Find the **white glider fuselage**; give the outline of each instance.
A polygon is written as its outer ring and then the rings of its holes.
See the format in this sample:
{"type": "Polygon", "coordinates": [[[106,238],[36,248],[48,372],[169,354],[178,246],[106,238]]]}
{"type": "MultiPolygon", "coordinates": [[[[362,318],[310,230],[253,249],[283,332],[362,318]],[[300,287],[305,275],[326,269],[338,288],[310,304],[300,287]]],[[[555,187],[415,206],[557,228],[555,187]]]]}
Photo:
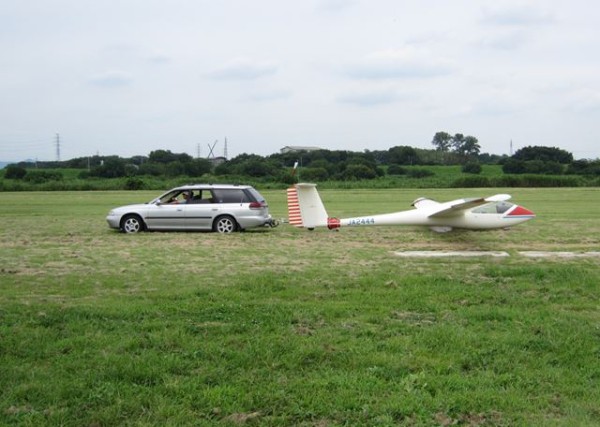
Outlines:
{"type": "Polygon", "coordinates": [[[297,184],[288,190],[288,204],[290,223],[299,227],[312,228],[326,226],[331,229],[349,226],[365,226],[408,225],[427,226],[436,231],[444,232],[456,228],[479,230],[506,228],[525,222],[535,217],[534,213],[520,206],[507,202],[510,196],[506,194],[500,194],[486,198],[459,199],[443,203],[424,198],[417,199],[412,205],[415,209],[390,213],[337,219],[329,217],[314,184],[297,184]]]}
{"type": "MultiPolygon", "coordinates": [[[[503,214],[485,213],[475,213],[471,211],[461,211],[452,216],[447,216],[440,218],[430,217],[434,212],[429,213],[426,209],[415,209],[413,210],[384,214],[340,219],[340,226],[383,225],[412,225],[444,228],[445,227],[468,229],[489,229],[504,228],[516,225],[529,220],[533,216],[510,216],[509,211],[503,214]]],[[[514,204],[514,209],[518,206],[514,204]]]]}

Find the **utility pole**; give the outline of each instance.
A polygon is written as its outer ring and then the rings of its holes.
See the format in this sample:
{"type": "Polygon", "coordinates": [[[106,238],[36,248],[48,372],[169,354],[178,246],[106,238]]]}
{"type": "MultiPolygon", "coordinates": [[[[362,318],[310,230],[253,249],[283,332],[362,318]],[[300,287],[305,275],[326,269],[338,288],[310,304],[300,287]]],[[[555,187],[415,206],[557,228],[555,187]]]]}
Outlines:
{"type": "Polygon", "coordinates": [[[59,162],[60,162],[60,137],[59,133],[56,133],[56,142],[55,140],[56,148],[56,161],[59,162]]]}
{"type": "Polygon", "coordinates": [[[201,146],[199,142],[197,145],[197,158],[199,159],[201,156],[201,146]]]}
{"type": "Polygon", "coordinates": [[[225,136],[224,145],[224,157],[226,161],[228,157],[228,154],[227,139],[225,136]]]}

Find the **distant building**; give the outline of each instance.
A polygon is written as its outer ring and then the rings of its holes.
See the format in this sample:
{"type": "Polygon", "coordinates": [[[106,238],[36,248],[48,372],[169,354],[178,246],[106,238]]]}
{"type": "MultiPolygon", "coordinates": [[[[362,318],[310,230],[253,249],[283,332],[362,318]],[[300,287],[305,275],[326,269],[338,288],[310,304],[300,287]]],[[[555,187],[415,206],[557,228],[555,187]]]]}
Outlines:
{"type": "Polygon", "coordinates": [[[221,156],[216,156],[218,157],[212,157],[207,159],[213,166],[214,167],[218,166],[221,164],[226,162],[227,160],[226,158],[221,156]]]}
{"type": "Polygon", "coordinates": [[[292,152],[307,151],[314,151],[321,150],[323,149],[319,147],[309,146],[286,146],[279,150],[281,154],[284,154],[292,152]]]}

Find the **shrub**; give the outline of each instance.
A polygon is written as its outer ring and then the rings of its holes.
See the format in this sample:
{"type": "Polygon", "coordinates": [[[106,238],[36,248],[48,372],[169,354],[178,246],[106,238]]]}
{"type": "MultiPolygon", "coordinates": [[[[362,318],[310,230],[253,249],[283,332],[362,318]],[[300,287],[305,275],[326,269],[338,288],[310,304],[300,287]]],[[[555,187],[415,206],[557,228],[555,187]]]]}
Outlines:
{"type": "Polygon", "coordinates": [[[47,182],[52,181],[60,181],[63,179],[63,175],[57,171],[48,171],[41,170],[37,171],[28,171],[24,178],[25,181],[38,184],[47,182]]]}
{"type": "Polygon", "coordinates": [[[472,162],[471,162],[464,164],[461,169],[463,173],[477,174],[481,174],[482,168],[480,164],[472,162]]]}
{"type": "Polygon", "coordinates": [[[311,167],[307,168],[303,168],[301,171],[301,179],[308,181],[323,181],[329,178],[329,174],[325,168],[319,167],[311,167]]]}
{"type": "Polygon", "coordinates": [[[487,177],[477,176],[467,176],[469,177],[464,177],[457,179],[453,182],[451,186],[455,188],[477,188],[490,187],[491,185],[490,181],[487,177]]]}
{"type": "Polygon", "coordinates": [[[7,179],[23,179],[27,173],[27,171],[25,168],[15,165],[10,165],[5,168],[5,173],[4,178],[7,179]]]}
{"type": "Polygon", "coordinates": [[[134,177],[130,177],[125,181],[124,188],[127,190],[139,190],[144,189],[145,185],[143,180],[139,178],[134,177]]]}
{"type": "Polygon", "coordinates": [[[377,174],[374,170],[363,164],[351,164],[342,172],[341,176],[343,180],[351,180],[372,179],[376,178],[377,174]]]}
{"type": "Polygon", "coordinates": [[[566,173],[568,174],[587,175],[593,175],[600,176],[600,160],[589,160],[584,159],[580,160],[577,160],[568,166],[566,173]]]}
{"type": "Polygon", "coordinates": [[[412,178],[424,178],[429,177],[434,175],[436,174],[432,171],[427,169],[412,169],[408,170],[407,175],[412,178]]]}
{"type": "Polygon", "coordinates": [[[396,164],[393,164],[389,166],[387,170],[388,175],[404,175],[407,173],[406,169],[402,168],[400,165],[396,164]]]}
{"type": "Polygon", "coordinates": [[[521,175],[519,176],[501,176],[492,180],[492,186],[497,187],[576,187],[580,186],[582,182],[578,177],[570,176],[571,177],[559,176],[531,175],[521,175]]]}
{"type": "Polygon", "coordinates": [[[508,174],[520,174],[526,172],[525,165],[525,161],[510,158],[505,161],[502,167],[503,173],[508,174]]]}

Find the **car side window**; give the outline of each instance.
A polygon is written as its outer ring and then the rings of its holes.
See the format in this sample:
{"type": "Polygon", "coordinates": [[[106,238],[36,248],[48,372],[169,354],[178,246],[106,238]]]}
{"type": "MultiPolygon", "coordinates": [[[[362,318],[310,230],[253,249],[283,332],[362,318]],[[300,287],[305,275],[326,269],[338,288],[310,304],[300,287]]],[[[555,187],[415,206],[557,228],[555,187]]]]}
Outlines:
{"type": "Polygon", "coordinates": [[[159,201],[163,204],[168,204],[170,203],[178,197],[181,193],[181,191],[174,191],[170,192],[161,197],[159,201]]]}
{"type": "Polygon", "coordinates": [[[247,194],[241,189],[214,189],[213,192],[215,202],[220,203],[250,203],[251,201],[247,194]]]}
{"type": "Polygon", "coordinates": [[[195,204],[205,204],[212,203],[213,201],[212,194],[210,190],[198,190],[196,195],[193,198],[190,203],[195,204]]]}

